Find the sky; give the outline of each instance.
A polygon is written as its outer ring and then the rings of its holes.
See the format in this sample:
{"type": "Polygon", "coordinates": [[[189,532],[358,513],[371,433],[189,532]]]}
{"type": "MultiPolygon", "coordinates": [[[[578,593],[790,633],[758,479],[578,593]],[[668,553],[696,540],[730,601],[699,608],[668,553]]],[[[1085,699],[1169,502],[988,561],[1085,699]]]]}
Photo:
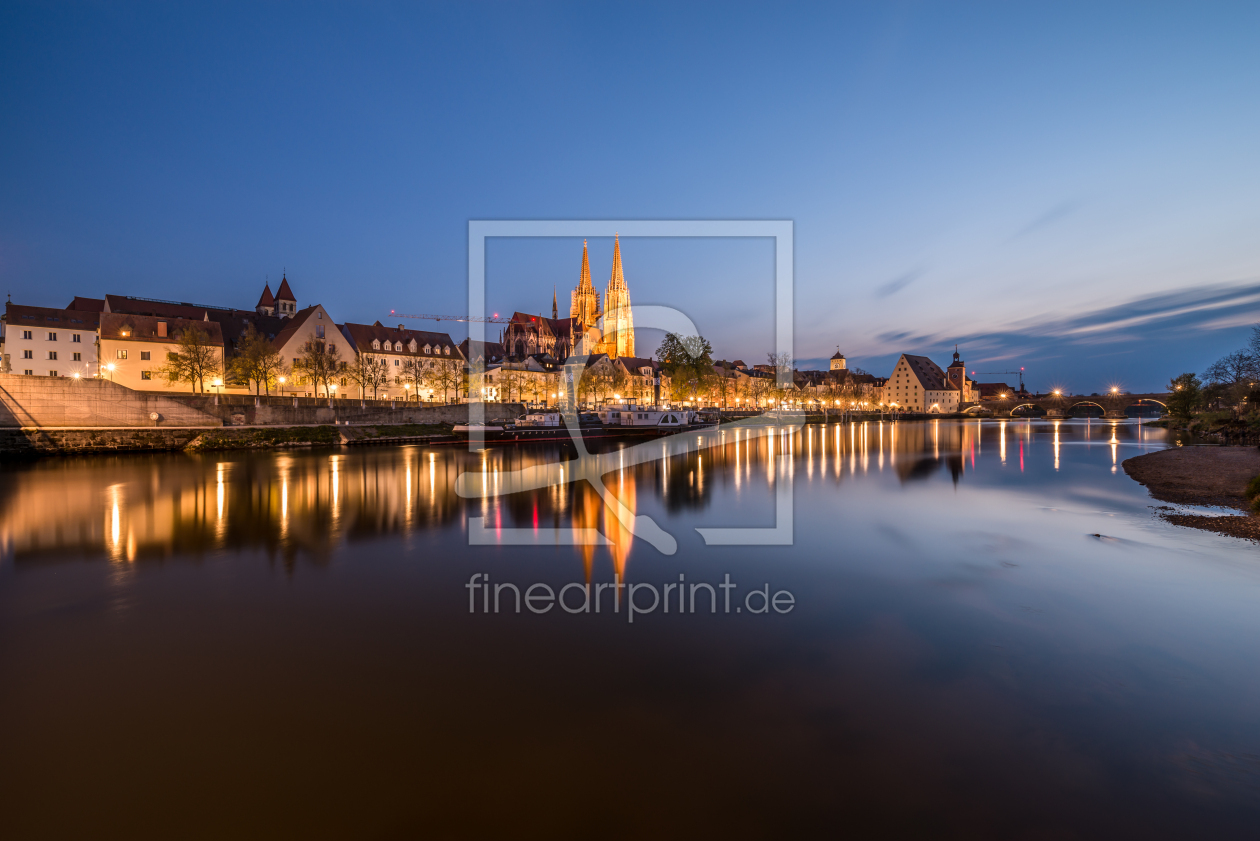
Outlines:
{"type": "MultiPolygon", "coordinates": [[[[248,308],[285,272],[302,306],[321,302],[340,321],[393,323],[389,313],[465,313],[469,219],[774,219],[794,222],[795,352],[799,368],[819,367],[839,347],[854,365],[885,376],[902,351],[948,361],[955,345],[977,373],[1025,368],[1030,388],[1150,391],[1243,345],[1260,314],[1260,5],[1253,3],[844,3],[810,4],[22,3],[0,4],[0,290],[19,303],[62,307],[75,295],[122,294],[248,308]]],[[[632,240],[621,243],[632,302],[672,305],[689,314],[721,358],[761,362],[773,346],[774,244],[768,240],[632,240]]],[[[579,275],[581,240],[491,240],[486,254],[490,309],[549,313],[553,286],[564,304],[579,275]]],[[[602,292],[611,270],[611,240],[590,239],[593,281],[602,292]]],[[[644,333],[638,352],[653,351],[657,337],[644,333]]],[[[441,322],[459,340],[461,324],[441,322]]]]}

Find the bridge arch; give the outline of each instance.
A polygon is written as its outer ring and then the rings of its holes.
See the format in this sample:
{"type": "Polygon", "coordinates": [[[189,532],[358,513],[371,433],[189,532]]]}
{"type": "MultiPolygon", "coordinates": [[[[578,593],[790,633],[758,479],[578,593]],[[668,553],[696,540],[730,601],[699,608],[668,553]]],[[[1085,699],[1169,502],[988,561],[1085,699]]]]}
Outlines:
{"type": "Polygon", "coordinates": [[[1097,407],[1105,413],[1108,409],[1097,401],[1089,400],[1081,400],[1065,407],[1066,411],[1070,411],[1078,406],[1085,405],[1091,405],[1097,407]]]}
{"type": "Polygon", "coordinates": [[[1127,406],[1138,406],[1147,403],[1154,403],[1159,405],[1166,410],[1167,408],[1167,404],[1161,401],[1148,397],[1144,397],[1138,399],[1127,406]]]}

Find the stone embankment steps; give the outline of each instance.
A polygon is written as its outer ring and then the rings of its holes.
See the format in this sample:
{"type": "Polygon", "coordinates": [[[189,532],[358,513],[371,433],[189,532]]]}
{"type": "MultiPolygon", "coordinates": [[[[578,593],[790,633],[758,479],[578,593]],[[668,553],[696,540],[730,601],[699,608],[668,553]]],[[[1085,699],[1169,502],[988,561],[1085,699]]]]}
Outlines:
{"type": "MultiPolygon", "coordinates": [[[[442,436],[349,434],[354,429],[449,425],[468,422],[467,404],[423,404],[389,401],[327,399],[233,395],[204,395],[136,391],[105,380],[0,374],[0,458],[87,453],[268,448],[300,446],[337,446],[345,439],[369,438],[376,444],[421,442],[440,443],[442,436]]],[[[485,420],[492,422],[513,419],[525,410],[521,404],[484,404],[485,420]]]]}

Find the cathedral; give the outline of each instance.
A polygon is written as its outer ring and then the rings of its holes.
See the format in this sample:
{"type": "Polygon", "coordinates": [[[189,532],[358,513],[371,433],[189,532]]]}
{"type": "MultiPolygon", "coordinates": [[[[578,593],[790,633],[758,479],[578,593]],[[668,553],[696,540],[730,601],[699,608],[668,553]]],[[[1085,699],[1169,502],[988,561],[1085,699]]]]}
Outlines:
{"type": "Polygon", "coordinates": [[[592,284],[587,244],[584,240],[579,283],[570,296],[570,317],[559,319],[558,299],[553,289],[552,318],[515,312],[502,337],[503,352],[515,362],[537,354],[547,354],[562,361],[574,352],[607,354],[610,358],[633,357],[635,353],[633,321],[630,298],[624,276],[618,236],[614,244],[612,273],[603,298],[604,308],[600,304],[600,294],[592,284]],[[595,342],[581,347],[584,337],[595,342]]]}

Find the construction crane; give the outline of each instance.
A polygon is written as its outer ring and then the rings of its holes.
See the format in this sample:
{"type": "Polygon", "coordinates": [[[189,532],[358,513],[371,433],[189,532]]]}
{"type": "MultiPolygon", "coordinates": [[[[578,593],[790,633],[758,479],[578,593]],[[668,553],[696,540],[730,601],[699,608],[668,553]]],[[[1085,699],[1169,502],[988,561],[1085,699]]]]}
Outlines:
{"type": "Polygon", "coordinates": [[[497,312],[492,316],[468,316],[425,314],[401,314],[391,310],[390,317],[399,317],[413,319],[445,321],[491,323],[498,323],[503,324],[510,323],[511,318],[500,318],[497,312]]]}
{"type": "MultiPolygon", "coordinates": [[[[1022,367],[1017,371],[987,372],[980,372],[978,374],[987,376],[992,375],[1002,375],[1013,374],[1018,375],[1020,384],[1019,389],[1021,393],[1025,391],[1023,378],[1024,372],[1024,367],[1022,367]]],[[[978,373],[974,371],[970,373],[974,378],[978,373]]]]}

